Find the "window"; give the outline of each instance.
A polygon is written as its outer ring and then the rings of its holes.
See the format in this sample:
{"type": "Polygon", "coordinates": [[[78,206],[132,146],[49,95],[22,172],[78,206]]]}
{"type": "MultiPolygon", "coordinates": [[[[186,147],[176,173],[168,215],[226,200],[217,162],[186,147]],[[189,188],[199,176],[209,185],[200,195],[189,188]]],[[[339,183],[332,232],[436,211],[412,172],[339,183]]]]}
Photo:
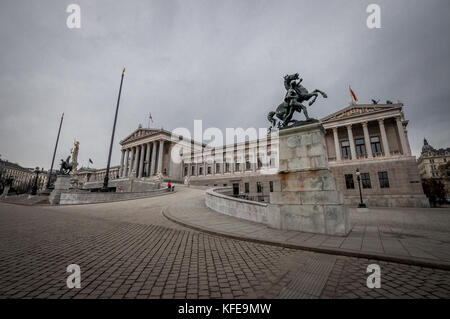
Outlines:
{"type": "Polygon", "coordinates": [[[203,175],[203,167],[199,167],[199,175],[203,175]]]}
{"type": "Polygon", "coordinates": [[[374,154],[378,153],[382,153],[382,150],[379,137],[377,136],[375,136],[370,138],[372,153],[374,154]]]}
{"type": "Polygon", "coordinates": [[[215,172],[218,173],[220,173],[220,163],[216,163],[216,168],[215,172]]]}
{"type": "Polygon", "coordinates": [[[235,163],[235,171],[240,171],[240,163],[235,163]]]}
{"type": "Polygon", "coordinates": [[[345,174],[345,178],[346,188],[349,189],[354,189],[355,187],[354,185],[353,174],[345,174]]]}
{"type": "Polygon", "coordinates": [[[262,162],[260,158],[258,158],[257,161],[257,166],[259,170],[262,166],[262,162]]]}
{"type": "Polygon", "coordinates": [[[245,191],[245,193],[249,193],[249,183],[245,183],[244,185],[245,191]]]}
{"type": "Polygon", "coordinates": [[[356,152],[358,157],[365,157],[366,153],[365,145],[364,140],[365,139],[356,139],[355,142],[356,152]]]}
{"type": "Polygon", "coordinates": [[[371,188],[371,184],[370,175],[369,173],[361,173],[361,180],[362,186],[365,190],[367,188],[371,188]]]}
{"type": "Polygon", "coordinates": [[[343,159],[350,159],[351,157],[350,146],[349,141],[342,141],[341,144],[342,151],[342,155],[343,159]]]}
{"type": "Polygon", "coordinates": [[[251,168],[251,164],[249,160],[246,160],[246,170],[250,170],[251,168]]]}
{"type": "Polygon", "coordinates": [[[230,172],[230,165],[231,164],[227,163],[225,165],[225,172],[228,172],[226,173],[230,172]]]}
{"type": "Polygon", "coordinates": [[[225,184],[223,184],[224,187],[228,187],[227,186],[226,182],[225,184]]]}
{"type": "Polygon", "coordinates": [[[208,166],[207,169],[207,174],[211,174],[211,166],[208,166]]]}
{"type": "Polygon", "coordinates": [[[261,182],[257,182],[256,184],[257,188],[257,192],[260,193],[264,192],[263,191],[263,188],[261,182]]]}
{"type": "Polygon", "coordinates": [[[269,186],[270,192],[273,192],[273,181],[269,181],[269,186]]]}
{"type": "Polygon", "coordinates": [[[379,181],[380,185],[380,188],[389,188],[390,186],[389,184],[388,173],[385,171],[381,172],[378,172],[379,181]]]}
{"type": "Polygon", "coordinates": [[[191,169],[191,175],[195,176],[195,166],[192,166],[191,169]]]}

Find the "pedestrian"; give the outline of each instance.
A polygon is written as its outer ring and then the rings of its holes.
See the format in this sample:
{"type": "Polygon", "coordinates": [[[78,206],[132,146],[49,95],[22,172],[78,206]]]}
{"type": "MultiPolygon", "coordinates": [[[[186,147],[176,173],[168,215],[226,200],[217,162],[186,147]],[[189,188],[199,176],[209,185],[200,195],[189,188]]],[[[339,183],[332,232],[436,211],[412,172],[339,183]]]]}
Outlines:
{"type": "Polygon", "coordinates": [[[172,184],[171,186],[170,180],[167,185],[168,191],[171,191],[172,189],[172,184]]]}

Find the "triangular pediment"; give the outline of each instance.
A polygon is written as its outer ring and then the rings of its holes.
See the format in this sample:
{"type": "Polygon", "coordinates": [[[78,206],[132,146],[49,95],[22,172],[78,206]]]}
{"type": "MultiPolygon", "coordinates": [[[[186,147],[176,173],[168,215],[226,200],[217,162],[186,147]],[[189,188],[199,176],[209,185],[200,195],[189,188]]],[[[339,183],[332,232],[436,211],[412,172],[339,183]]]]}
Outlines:
{"type": "Polygon", "coordinates": [[[124,139],[120,141],[120,144],[123,145],[136,140],[146,137],[158,134],[165,132],[164,130],[160,129],[154,129],[138,128],[132,133],[124,139]]]}
{"type": "Polygon", "coordinates": [[[356,105],[351,105],[343,109],[325,117],[321,119],[321,122],[325,122],[337,120],[358,116],[390,110],[396,109],[402,106],[399,104],[388,104],[382,105],[378,104],[368,105],[360,105],[354,104],[356,105]]]}

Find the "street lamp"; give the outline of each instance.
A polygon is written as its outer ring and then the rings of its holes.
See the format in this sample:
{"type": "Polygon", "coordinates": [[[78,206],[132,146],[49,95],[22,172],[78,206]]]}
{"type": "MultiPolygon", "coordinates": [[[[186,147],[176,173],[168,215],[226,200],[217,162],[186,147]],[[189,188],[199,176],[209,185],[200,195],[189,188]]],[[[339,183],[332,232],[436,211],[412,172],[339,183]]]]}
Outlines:
{"type": "Polygon", "coordinates": [[[365,208],[367,207],[365,203],[363,201],[362,195],[361,184],[360,180],[361,180],[360,176],[361,174],[358,168],[356,170],[356,174],[358,183],[360,198],[360,202],[358,206],[358,208],[365,208]]]}
{"type": "Polygon", "coordinates": [[[38,182],[38,177],[40,173],[43,172],[43,168],[42,171],[39,170],[39,167],[36,167],[34,171],[34,172],[36,175],[34,183],[32,189],[31,195],[35,195],[37,194],[38,182]]]}
{"type": "Polygon", "coordinates": [[[110,191],[109,190],[108,187],[111,156],[113,146],[115,130],[116,126],[117,119],[120,100],[123,81],[125,70],[125,68],[123,68],[120,85],[118,97],[115,114],[113,128],[112,132],[110,145],[108,159],[106,170],[106,173],[104,179],[103,186],[100,191],[106,192],[110,191]]]}

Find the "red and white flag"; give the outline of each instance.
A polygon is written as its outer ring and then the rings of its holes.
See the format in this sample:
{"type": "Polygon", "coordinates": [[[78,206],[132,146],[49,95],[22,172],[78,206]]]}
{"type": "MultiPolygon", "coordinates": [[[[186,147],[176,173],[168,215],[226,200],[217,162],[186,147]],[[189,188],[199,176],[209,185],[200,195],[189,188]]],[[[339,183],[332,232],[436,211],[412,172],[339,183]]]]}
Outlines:
{"type": "Polygon", "coordinates": [[[153,119],[151,113],[149,113],[149,118],[152,122],[153,124],[153,119]]]}
{"type": "Polygon", "coordinates": [[[358,102],[358,98],[356,96],[354,92],[351,88],[349,85],[349,87],[350,93],[355,102],[358,102]]]}

